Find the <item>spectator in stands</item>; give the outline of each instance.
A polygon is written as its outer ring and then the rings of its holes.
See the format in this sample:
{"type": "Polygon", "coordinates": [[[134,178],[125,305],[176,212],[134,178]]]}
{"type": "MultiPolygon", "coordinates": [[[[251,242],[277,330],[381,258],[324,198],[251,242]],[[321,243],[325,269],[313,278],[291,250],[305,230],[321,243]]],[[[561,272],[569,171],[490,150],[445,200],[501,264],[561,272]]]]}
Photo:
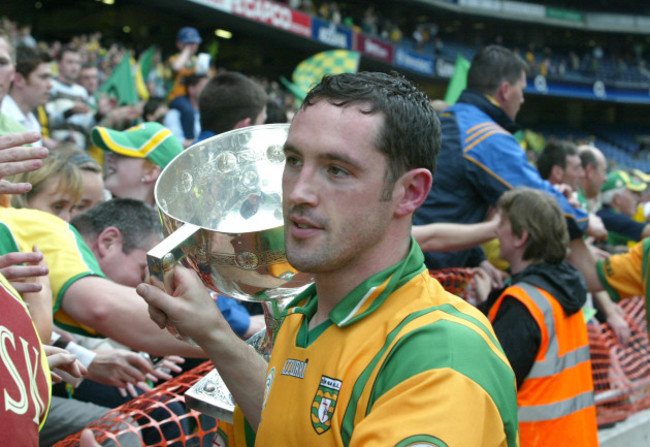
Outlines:
{"type": "Polygon", "coordinates": [[[158,123],[149,122],[138,125],[124,131],[118,131],[103,127],[96,127],[92,129],[91,137],[94,144],[105,151],[104,167],[105,171],[105,186],[115,197],[136,199],[154,205],[154,186],[162,170],[174,157],[182,152],[183,148],[181,144],[173,135],[170,130],[158,123]]]}
{"type": "Polygon", "coordinates": [[[288,121],[286,110],[276,101],[269,99],[266,106],[266,117],[265,124],[282,123],[287,123],[288,121]]]}
{"type": "MultiPolygon", "coordinates": [[[[564,188],[558,185],[567,185],[570,189],[565,194],[570,199],[579,189],[584,172],[578,150],[574,143],[567,141],[559,141],[556,140],[548,142],[537,159],[537,168],[542,178],[548,181],[557,188],[564,188]]],[[[577,206],[576,201],[573,206],[577,206]]]]}
{"type": "MultiPolygon", "coordinates": [[[[45,52],[24,46],[19,46],[16,50],[16,71],[10,91],[2,101],[1,112],[19,123],[27,130],[41,133],[41,126],[34,113],[37,107],[45,105],[50,96],[51,82],[51,57],[45,52]]],[[[43,146],[43,138],[34,144],[43,146]]]]}
{"type": "Polygon", "coordinates": [[[81,56],[78,50],[71,46],[63,46],[57,59],[58,71],[58,77],[52,80],[51,98],[46,107],[50,118],[50,126],[55,127],[61,126],[66,123],[80,126],[84,129],[89,130],[95,122],[94,113],[90,104],[89,95],[85,88],[78,83],[81,67],[81,56]]]}
{"type": "MultiPolygon", "coordinates": [[[[0,381],[5,387],[5,399],[6,403],[0,423],[4,444],[34,446],[38,445],[39,431],[46,421],[50,402],[50,380],[58,381],[62,378],[51,370],[58,368],[79,379],[85,371],[74,356],[64,350],[43,345],[29,311],[19,293],[38,292],[44,290],[47,283],[48,270],[46,265],[36,265],[44,259],[40,252],[24,252],[6,253],[0,257],[0,300],[3,310],[1,320],[5,340],[22,342],[23,349],[9,349],[3,351],[3,367],[0,373],[0,381]],[[36,353],[36,361],[25,357],[25,353],[36,353]],[[17,399],[12,406],[10,398],[17,399]],[[14,280],[11,285],[7,279],[14,280]]],[[[47,151],[41,147],[26,148],[19,146],[35,143],[41,136],[35,132],[0,136],[0,169],[3,173],[18,174],[40,168],[41,159],[47,156],[47,151]]],[[[25,183],[13,183],[1,179],[0,184],[0,194],[26,193],[30,186],[25,183]]],[[[4,58],[1,36],[0,38],[0,61],[4,58]]]]}
{"type": "Polygon", "coordinates": [[[162,229],[158,214],[154,208],[140,201],[131,199],[113,199],[102,204],[102,206],[75,216],[71,223],[79,233],[86,244],[92,251],[103,273],[117,283],[127,286],[134,287],[144,281],[147,264],[146,252],[162,240],[162,229]]]}
{"type": "Polygon", "coordinates": [[[54,149],[54,153],[59,157],[77,166],[80,170],[82,181],[82,189],[81,198],[74,208],[71,213],[71,217],[86,210],[103,201],[108,193],[104,188],[103,170],[101,166],[86,152],[80,149],[72,143],[61,143],[54,149]]]}
{"type": "Polygon", "coordinates": [[[197,52],[202,39],[197,29],[192,27],[183,27],[178,31],[176,43],[179,52],[169,58],[168,65],[172,71],[173,81],[173,85],[167,99],[169,103],[177,97],[185,95],[187,92],[183,82],[184,78],[197,72],[197,52]]]}
{"type": "MultiPolygon", "coordinates": [[[[14,76],[15,70],[14,60],[15,60],[14,50],[9,36],[0,29],[0,108],[5,97],[8,93],[14,76]]],[[[25,128],[15,120],[3,113],[0,113],[0,136],[11,133],[24,132],[25,128]]]]}
{"type": "Polygon", "coordinates": [[[96,65],[89,63],[85,63],[81,66],[79,78],[79,84],[85,88],[88,94],[88,100],[90,105],[96,113],[98,111],[97,102],[95,96],[99,87],[99,71],[96,65]]]}
{"type": "Polygon", "coordinates": [[[146,122],[157,122],[163,124],[166,114],[170,111],[164,98],[158,97],[151,97],[145,104],[143,110],[143,120],[146,122]]]}
{"type": "Polygon", "coordinates": [[[628,241],[639,241],[644,238],[650,236],[650,224],[638,222],[633,219],[640,200],[640,193],[647,188],[645,184],[636,180],[624,171],[616,170],[608,174],[607,179],[602,187],[602,207],[597,213],[603,221],[608,232],[607,244],[613,246],[626,245],[628,241]]]}
{"type": "Polygon", "coordinates": [[[75,208],[80,201],[83,187],[80,169],[74,163],[52,155],[43,161],[42,167],[38,170],[11,177],[11,181],[18,182],[24,182],[32,184],[32,188],[28,193],[12,195],[11,205],[16,208],[28,208],[40,210],[54,215],[68,222],[75,208]]]}
{"type": "Polygon", "coordinates": [[[7,208],[0,207],[0,220],[10,231],[2,237],[3,254],[10,247],[14,247],[13,251],[30,251],[35,244],[41,250],[50,270],[50,280],[53,299],[54,317],[56,324],[73,332],[82,334],[108,337],[135,350],[148,352],[155,356],[175,354],[187,357],[204,357],[201,350],[176,339],[170,334],[160,331],[149,319],[146,306],[132,288],[119,285],[107,279],[89,250],[77,234],[66,222],[55,216],[38,210],[7,208]]]}
{"type": "MultiPolygon", "coordinates": [[[[505,48],[492,45],[481,49],[473,59],[467,78],[467,88],[461,95],[457,103],[441,115],[442,131],[442,145],[434,184],[426,200],[415,215],[414,224],[419,225],[435,222],[476,223],[485,220],[490,206],[494,206],[502,193],[517,186],[529,186],[549,192],[558,200],[567,216],[570,233],[573,239],[572,252],[576,263],[580,263],[587,248],[581,238],[589,224],[587,214],[573,208],[562,194],[541,178],[539,174],[527,161],[526,155],[511,133],[519,128],[514,120],[524,100],[523,91],[526,85],[527,64],[520,58],[505,48]]],[[[500,282],[500,274],[486,261],[483,250],[479,247],[468,251],[441,253],[425,253],[427,266],[432,269],[456,266],[480,266],[489,271],[496,285],[500,282]]],[[[594,234],[604,236],[603,224],[594,219],[591,229],[594,234]]],[[[593,258],[584,267],[584,271],[591,271],[590,284],[598,281],[593,275],[593,258]]]]}
{"type": "Polygon", "coordinates": [[[204,88],[199,98],[199,111],[201,119],[201,132],[197,141],[231,130],[264,123],[266,119],[266,113],[267,95],[261,86],[244,75],[236,72],[223,72],[210,79],[204,88]]]}
{"type": "MultiPolygon", "coordinates": [[[[650,296],[648,285],[648,275],[650,270],[646,267],[650,261],[650,238],[646,238],[636,244],[626,253],[615,254],[606,259],[598,260],[596,266],[597,273],[603,288],[607,291],[613,300],[617,302],[623,299],[637,296],[641,296],[645,297],[646,319],[650,319],[650,312],[648,312],[648,300],[650,296]]],[[[650,322],[647,327],[650,338],[650,322]]]]}
{"type": "Polygon", "coordinates": [[[79,83],[88,91],[88,101],[93,110],[94,116],[94,122],[99,125],[116,129],[122,130],[129,126],[132,121],[140,117],[141,113],[141,106],[137,105],[127,105],[119,106],[119,102],[117,98],[104,93],[98,93],[99,81],[99,72],[97,66],[91,63],[86,63],[82,65],[79,78],[79,83]]]}
{"type": "MultiPolygon", "coordinates": [[[[578,150],[584,174],[580,182],[581,186],[578,190],[577,199],[581,208],[591,214],[600,209],[601,205],[601,188],[607,177],[606,168],[606,161],[602,152],[592,145],[579,145],[578,150]]],[[[620,343],[626,343],[630,335],[629,325],[622,315],[623,310],[610,299],[606,292],[593,290],[593,303],[600,312],[595,316],[600,320],[607,321],[617,337],[620,343]]],[[[588,246],[597,258],[608,256],[607,252],[599,249],[593,245],[588,246]]]]}
{"type": "MultiPolygon", "coordinates": [[[[147,356],[125,349],[103,338],[89,338],[64,332],[57,329],[54,344],[76,354],[87,369],[85,380],[71,388],[60,385],[54,387],[52,409],[42,433],[42,441],[49,445],[81,429],[104,414],[110,409],[125,402],[129,398],[125,389],[135,398],[138,394],[134,387],[144,390],[150,389],[145,380],[155,382],[172,378],[166,372],[154,366],[147,356]]],[[[95,257],[103,272],[112,280],[121,285],[134,286],[143,280],[146,263],[146,251],[162,239],[160,221],[155,210],[142,202],[128,199],[117,199],[108,202],[76,217],[73,222],[95,257]]],[[[181,371],[175,362],[182,362],[183,358],[172,356],[162,364],[176,371],[181,371]]]]}
{"type": "MultiPolygon", "coordinates": [[[[587,328],[581,311],[586,299],[586,285],[579,271],[566,262],[568,239],[566,221],[558,204],[546,193],[528,188],[517,188],[503,194],[497,204],[501,223],[497,231],[502,257],[510,263],[512,276],[507,287],[493,291],[480,307],[488,316],[516,376],[518,392],[518,414],[521,445],[530,446],[583,445],[590,446],[598,445],[596,414],[587,328]]],[[[480,289],[489,288],[489,279],[479,275],[480,289]]]]}
{"type": "Polygon", "coordinates": [[[647,174],[639,169],[634,169],[631,174],[635,179],[647,185],[641,195],[641,200],[636,213],[634,219],[639,222],[650,222],[650,189],[648,186],[650,183],[650,174],[647,174]]]}
{"type": "Polygon", "coordinates": [[[193,74],[183,78],[183,82],[185,86],[186,95],[177,96],[169,105],[170,109],[164,118],[163,124],[172,131],[172,132],[183,145],[186,148],[197,138],[201,131],[200,118],[198,107],[199,96],[209,79],[207,75],[203,74],[193,74]]]}
{"type": "Polygon", "coordinates": [[[584,172],[584,176],[581,181],[581,187],[578,192],[578,198],[584,210],[588,212],[597,212],[601,206],[601,190],[604,183],[607,179],[607,167],[606,160],[601,151],[594,146],[590,145],[580,145],[578,148],[581,161],[584,172]]]}

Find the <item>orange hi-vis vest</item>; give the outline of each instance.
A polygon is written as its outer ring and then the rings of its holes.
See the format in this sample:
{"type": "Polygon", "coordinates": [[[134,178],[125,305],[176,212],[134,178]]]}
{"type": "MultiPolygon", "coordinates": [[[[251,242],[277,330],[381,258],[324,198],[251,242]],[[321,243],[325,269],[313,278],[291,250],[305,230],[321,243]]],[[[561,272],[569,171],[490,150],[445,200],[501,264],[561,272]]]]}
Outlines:
{"type": "Polygon", "coordinates": [[[493,323],[505,296],[510,296],[524,304],[539,326],[541,333],[541,343],[532,368],[517,393],[520,436],[521,446],[556,446],[560,445],[583,446],[598,446],[595,401],[587,331],[582,312],[567,316],[560,303],[547,292],[524,282],[520,282],[504,291],[490,310],[487,318],[493,323]]]}

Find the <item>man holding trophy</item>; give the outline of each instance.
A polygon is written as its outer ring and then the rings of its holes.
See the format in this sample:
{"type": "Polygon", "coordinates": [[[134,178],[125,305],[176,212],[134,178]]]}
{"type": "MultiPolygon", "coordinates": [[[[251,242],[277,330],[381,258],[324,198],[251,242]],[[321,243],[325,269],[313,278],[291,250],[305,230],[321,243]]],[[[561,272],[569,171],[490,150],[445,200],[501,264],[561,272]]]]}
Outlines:
{"type": "Polygon", "coordinates": [[[209,356],[236,401],[235,420],[236,444],[276,445],[451,446],[518,446],[515,377],[486,318],[474,307],[445,291],[425,268],[423,254],[411,235],[412,215],[428,195],[440,142],[440,125],[427,97],[404,78],[380,73],[327,75],[307,96],[290,127],[284,150],[286,161],[282,181],[282,201],[286,255],[295,270],[311,273],[315,281],[288,305],[268,363],[232,332],[195,272],[177,265],[165,280],[166,293],[156,278],[136,289],[149,305],[150,317],[162,328],[169,326],[198,344],[209,356]]]}

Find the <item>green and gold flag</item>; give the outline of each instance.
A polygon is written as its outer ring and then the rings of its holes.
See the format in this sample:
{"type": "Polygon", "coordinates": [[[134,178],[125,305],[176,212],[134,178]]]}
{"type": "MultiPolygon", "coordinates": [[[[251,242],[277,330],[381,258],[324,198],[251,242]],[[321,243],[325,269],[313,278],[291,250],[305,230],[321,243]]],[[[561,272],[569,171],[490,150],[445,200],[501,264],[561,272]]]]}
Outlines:
{"type": "Polygon", "coordinates": [[[138,100],[134,78],[131,70],[130,53],[126,53],[123,57],[119,64],[115,68],[107,80],[103,84],[99,90],[100,93],[106,93],[117,98],[119,105],[131,105],[137,102],[138,100]]]}
{"type": "Polygon", "coordinates": [[[141,99],[148,100],[149,98],[149,93],[146,84],[146,82],[152,67],[153,58],[156,48],[154,44],[141,54],[136,65],[135,74],[135,82],[138,95],[141,99]]]}
{"type": "Polygon", "coordinates": [[[309,90],[321,80],[324,75],[329,74],[354,73],[358,71],[360,57],[360,53],[355,51],[343,50],[331,50],[319,53],[301,62],[294,70],[292,76],[292,82],[283,77],[280,78],[282,83],[294,94],[299,101],[303,100],[309,90]]]}
{"type": "Polygon", "coordinates": [[[454,72],[448,85],[444,100],[448,105],[453,105],[457,100],[462,92],[466,88],[467,80],[467,76],[471,63],[461,55],[458,55],[455,64],[454,72]]]}

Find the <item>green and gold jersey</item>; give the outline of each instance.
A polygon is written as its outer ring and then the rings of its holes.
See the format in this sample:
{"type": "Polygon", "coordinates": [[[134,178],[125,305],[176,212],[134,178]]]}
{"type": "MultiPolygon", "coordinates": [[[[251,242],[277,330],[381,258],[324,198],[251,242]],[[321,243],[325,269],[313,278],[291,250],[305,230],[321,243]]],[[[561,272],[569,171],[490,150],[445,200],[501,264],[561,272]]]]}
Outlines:
{"type": "Polygon", "coordinates": [[[317,299],[313,285],[291,304],[276,339],[268,371],[262,420],[257,433],[256,445],[311,446],[518,446],[517,402],[514,375],[489,323],[482,313],[461,299],[446,292],[424,267],[422,252],[413,240],[409,256],[398,264],[369,278],[341,301],[329,315],[329,320],[310,331],[307,323],[317,310],[317,299]]]}
{"type": "Polygon", "coordinates": [[[648,330],[650,334],[650,294],[650,284],[648,280],[650,257],[650,238],[646,238],[632,246],[628,253],[615,254],[603,260],[597,260],[596,269],[600,282],[610,295],[612,299],[616,302],[626,298],[637,296],[645,296],[646,318],[648,322],[648,330]]]}
{"type": "Polygon", "coordinates": [[[0,207],[0,254],[19,251],[30,253],[35,245],[39,248],[48,264],[50,284],[52,290],[54,319],[57,324],[67,330],[86,335],[97,335],[95,331],[76,322],[61,308],[62,299],[68,287],[80,278],[91,275],[104,276],[92,252],[84,242],[78,232],[66,222],[54,215],[33,209],[20,209],[0,207]]]}

